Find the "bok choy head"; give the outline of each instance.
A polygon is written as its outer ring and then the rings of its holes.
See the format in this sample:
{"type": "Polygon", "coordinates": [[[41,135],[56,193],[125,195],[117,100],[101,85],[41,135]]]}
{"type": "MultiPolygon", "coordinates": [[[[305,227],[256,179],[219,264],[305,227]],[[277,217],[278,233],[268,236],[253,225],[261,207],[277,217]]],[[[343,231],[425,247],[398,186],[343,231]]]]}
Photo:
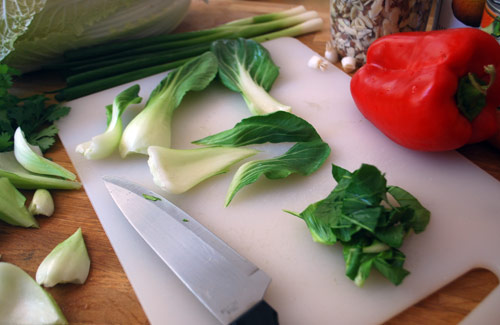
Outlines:
{"type": "Polygon", "coordinates": [[[268,51],[256,41],[241,38],[237,39],[224,39],[213,42],[211,46],[211,50],[217,57],[219,65],[219,76],[223,84],[233,91],[241,93],[249,109],[253,115],[263,115],[278,111],[291,111],[291,107],[280,103],[268,93],[279,74],[279,68],[274,64],[268,51]]]}
{"type": "Polygon", "coordinates": [[[121,156],[124,157],[133,152],[147,154],[147,148],[153,145],[165,147],[170,147],[171,141],[171,121],[174,111],[180,104],[182,99],[187,92],[193,90],[197,91],[205,89],[217,74],[217,60],[211,52],[206,52],[194,59],[187,62],[183,65],[169,73],[152,92],[143,110],[128,124],[123,133],[119,148],[121,156]]]}

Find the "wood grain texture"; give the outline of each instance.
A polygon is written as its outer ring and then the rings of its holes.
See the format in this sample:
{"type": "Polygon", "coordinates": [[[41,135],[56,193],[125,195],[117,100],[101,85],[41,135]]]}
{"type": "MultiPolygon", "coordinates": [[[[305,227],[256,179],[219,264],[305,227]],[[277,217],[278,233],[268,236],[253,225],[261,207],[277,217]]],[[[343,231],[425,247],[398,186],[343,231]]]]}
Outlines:
{"type": "MultiPolygon", "coordinates": [[[[3,261],[14,263],[25,270],[34,277],[37,267],[54,246],[68,237],[81,226],[92,262],[88,281],[83,285],[60,285],[48,290],[59,304],[71,324],[144,324],[148,321],[83,189],[74,191],[53,191],[56,208],[55,214],[49,218],[39,218],[40,229],[24,229],[0,224],[0,253],[3,261]]],[[[437,292],[390,320],[387,324],[456,324],[476,306],[498,283],[498,279],[490,271],[480,269],[471,271],[437,292]]],[[[318,53],[323,54],[326,42],[330,39],[328,21],[329,17],[327,0],[315,0],[301,1],[293,0],[247,1],[210,0],[208,5],[200,0],[193,0],[189,13],[176,31],[179,32],[212,27],[231,20],[258,14],[282,10],[298,5],[305,5],[307,9],[317,10],[324,20],[324,28],[319,32],[297,38],[318,53]]],[[[488,173],[500,181],[500,151],[486,143],[465,146],[458,151],[488,173]]],[[[35,74],[17,81],[16,86],[27,92],[37,92],[59,88],[62,82],[60,77],[46,74],[35,74]]],[[[71,170],[75,171],[59,141],[47,155],[55,161],[71,170]]]]}

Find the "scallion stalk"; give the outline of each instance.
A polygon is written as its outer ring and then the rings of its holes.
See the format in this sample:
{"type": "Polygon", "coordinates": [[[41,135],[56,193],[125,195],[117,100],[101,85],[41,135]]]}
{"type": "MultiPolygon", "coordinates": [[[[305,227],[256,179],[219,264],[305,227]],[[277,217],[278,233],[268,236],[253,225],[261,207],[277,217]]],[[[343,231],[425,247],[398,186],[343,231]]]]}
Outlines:
{"type": "MultiPolygon", "coordinates": [[[[159,36],[102,45],[84,49],[70,51],[65,54],[66,61],[59,66],[67,75],[67,87],[59,91],[55,98],[60,101],[71,100],[122,84],[175,68],[208,50],[212,41],[227,38],[251,38],[258,42],[262,42],[285,36],[293,37],[316,31],[322,28],[323,22],[316,11],[305,11],[303,5],[281,12],[254,16],[233,21],[214,28],[199,31],[159,36]]],[[[57,69],[53,64],[50,68],[57,69]]]]}

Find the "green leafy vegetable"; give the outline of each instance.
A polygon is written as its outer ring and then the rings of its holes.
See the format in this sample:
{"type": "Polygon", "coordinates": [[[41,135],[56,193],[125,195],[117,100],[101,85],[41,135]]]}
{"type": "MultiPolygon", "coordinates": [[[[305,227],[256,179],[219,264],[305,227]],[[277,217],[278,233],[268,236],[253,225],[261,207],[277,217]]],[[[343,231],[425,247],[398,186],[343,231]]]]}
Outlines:
{"type": "Polygon", "coordinates": [[[243,146],[253,144],[289,142],[298,142],[284,154],[271,159],[251,161],[244,164],[239,168],[232,180],[226,198],[226,206],[230,203],[235,194],[243,187],[254,182],[263,174],[270,179],[284,178],[293,173],[299,173],[303,175],[309,175],[318,169],[324,162],[329,155],[331,150],[327,143],[323,142],[321,138],[312,125],[294,114],[282,111],[278,111],[264,116],[254,116],[244,119],[235,125],[232,129],[221,132],[193,142],[192,143],[216,146],[243,146]]]}
{"type": "Polygon", "coordinates": [[[244,159],[257,153],[254,149],[218,147],[212,147],[180,150],[154,146],[150,146],[148,149],[149,158],[148,163],[155,184],[161,188],[171,193],[178,194],[185,192],[206,179],[213,176],[227,172],[232,165],[244,159]]]}
{"type": "Polygon", "coordinates": [[[4,262],[0,262],[0,318],[2,323],[7,324],[66,324],[68,323],[57,303],[50,294],[40,286],[24,271],[20,268],[12,264],[4,262]]]}
{"type": "Polygon", "coordinates": [[[346,266],[346,275],[355,282],[357,286],[362,286],[369,275],[372,268],[376,269],[394,284],[398,286],[409,273],[403,266],[406,257],[399,249],[408,233],[413,230],[416,234],[424,231],[430,219],[430,212],[421,205],[416,198],[401,188],[394,186],[387,186],[385,177],[375,166],[363,164],[360,168],[352,173],[338,166],[332,165],[332,173],[338,184],[326,198],[310,205],[300,214],[286,211],[303,219],[306,223],[312,235],[314,241],[329,245],[339,242],[343,245],[343,253],[346,266]]]}
{"type": "Polygon", "coordinates": [[[30,190],[35,190],[40,188],[51,189],[65,189],[69,190],[81,188],[81,184],[76,181],[67,180],[56,177],[41,175],[28,171],[17,161],[13,151],[8,152],[0,152],[0,177],[7,177],[16,188],[30,190]]]}
{"type": "Polygon", "coordinates": [[[321,139],[313,126],[303,119],[295,115],[282,111],[278,111],[272,114],[261,116],[254,116],[244,119],[232,128],[193,142],[195,144],[217,146],[243,146],[251,144],[260,144],[268,142],[274,143],[289,142],[307,142],[321,139]]]}
{"type": "Polygon", "coordinates": [[[71,180],[76,180],[76,175],[54,162],[47,159],[32,150],[34,149],[27,142],[21,129],[18,127],[14,135],[14,153],[17,160],[23,167],[32,172],[45,175],[57,176],[71,180]]]}
{"type": "Polygon", "coordinates": [[[106,131],[99,135],[93,137],[90,141],[80,144],[76,147],[76,151],[83,154],[88,159],[102,159],[109,156],[118,148],[122,134],[123,128],[121,117],[126,108],[130,105],[139,103],[143,99],[137,95],[140,89],[139,85],[134,85],[118,94],[114,100],[112,106],[107,106],[108,118],[106,131]]]}
{"type": "Polygon", "coordinates": [[[330,153],[330,149],[329,145],[321,140],[307,142],[298,142],[284,154],[278,157],[272,159],[251,161],[244,164],[238,169],[232,180],[227,193],[225,203],[227,207],[233,198],[238,191],[245,186],[255,182],[263,174],[270,179],[278,179],[285,178],[291,174],[298,173],[305,176],[309,175],[318,169],[324,162],[330,153]]]}
{"type": "Polygon", "coordinates": [[[0,152],[9,151],[13,150],[13,139],[15,131],[18,127],[21,127],[29,143],[38,146],[43,152],[51,147],[55,141],[55,136],[59,130],[52,123],[70,112],[68,107],[53,104],[47,105],[48,98],[42,95],[36,95],[24,98],[20,98],[8,92],[12,86],[12,77],[20,73],[6,65],[0,64],[0,152]]]}
{"type": "Polygon", "coordinates": [[[186,63],[180,67],[170,72],[152,92],[143,110],[128,124],[123,133],[119,147],[121,156],[124,157],[133,152],[146,154],[148,147],[154,145],[166,147],[170,147],[171,139],[171,121],[174,110],[180,105],[182,99],[187,92],[192,90],[197,91],[204,89],[213,79],[217,72],[217,60],[211,52],[207,52],[202,55],[186,63]]]}
{"type": "Polygon", "coordinates": [[[136,38],[167,33],[175,28],[183,18],[189,8],[189,1],[140,0],[104,0],[93,2],[89,2],[54,0],[50,1],[42,0],[31,1],[27,3],[19,0],[11,0],[4,3],[2,7],[2,22],[0,30],[0,61],[27,71],[38,69],[41,65],[55,60],[61,57],[66,50],[89,46],[116,39],[136,38]]]}
{"type": "Polygon", "coordinates": [[[25,205],[26,198],[14,187],[8,179],[4,177],[0,177],[0,219],[12,225],[26,227],[38,227],[38,223],[28,210],[25,205]]]}
{"type": "Polygon", "coordinates": [[[65,240],[57,245],[46,257],[39,266],[36,273],[36,280],[39,284],[49,288],[60,283],[70,283],[83,284],[87,279],[90,267],[90,261],[83,237],[80,227],[76,232],[65,240]]]}
{"type": "Polygon", "coordinates": [[[279,69],[273,62],[269,53],[265,48],[255,41],[239,38],[234,40],[230,39],[226,39],[215,41],[211,46],[211,50],[217,57],[219,64],[219,75],[222,82],[225,86],[234,91],[241,93],[251,113],[255,115],[263,115],[278,111],[291,111],[289,106],[281,104],[268,93],[279,73],[279,69]]]}

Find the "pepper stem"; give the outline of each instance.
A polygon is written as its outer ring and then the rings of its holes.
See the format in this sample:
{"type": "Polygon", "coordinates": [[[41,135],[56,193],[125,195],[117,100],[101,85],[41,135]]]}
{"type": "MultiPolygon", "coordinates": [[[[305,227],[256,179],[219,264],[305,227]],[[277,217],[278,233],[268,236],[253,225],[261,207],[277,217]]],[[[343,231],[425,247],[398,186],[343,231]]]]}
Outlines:
{"type": "Polygon", "coordinates": [[[493,84],[496,78],[496,70],[494,65],[490,64],[485,66],[484,65],[484,70],[490,77],[489,83],[486,85],[481,85],[478,81],[475,74],[468,72],[468,77],[472,85],[480,92],[485,95],[486,95],[487,91],[493,84]]]}

